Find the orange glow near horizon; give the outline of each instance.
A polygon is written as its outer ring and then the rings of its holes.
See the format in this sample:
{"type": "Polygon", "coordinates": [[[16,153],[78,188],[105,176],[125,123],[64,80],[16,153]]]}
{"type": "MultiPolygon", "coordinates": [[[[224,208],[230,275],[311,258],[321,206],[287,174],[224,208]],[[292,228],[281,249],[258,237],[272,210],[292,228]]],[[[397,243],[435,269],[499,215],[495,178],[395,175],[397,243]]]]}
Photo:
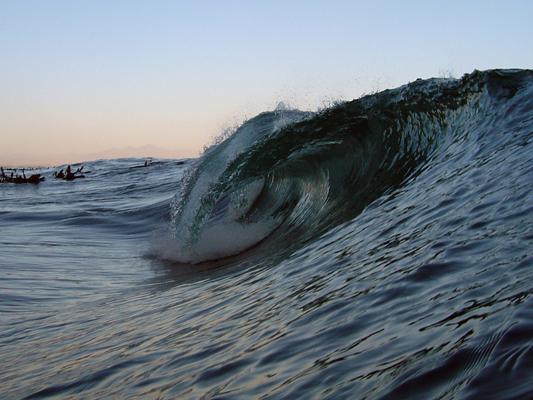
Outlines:
{"type": "Polygon", "coordinates": [[[114,104],[108,99],[84,99],[84,104],[60,101],[51,97],[47,102],[42,99],[32,99],[34,103],[12,103],[0,110],[0,130],[2,134],[0,152],[0,165],[19,167],[49,166],[108,158],[137,157],[179,158],[196,157],[201,153],[204,146],[209,144],[227,123],[225,116],[231,111],[222,109],[215,104],[211,104],[209,118],[189,105],[169,102],[167,106],[151,102],[121,102],[114,104]]]}
{"type": "Polygon", "coordinates": [[[133,2],[11,1],[0,4],[0,165],[47,165],[114,157],[194,157],[224,129],[264,111],[272,110],[280,100],[299,109],[315,110],[329,101],[353,99],[363,94],[401,85],[419,78],[436,77],[442,71],[450,71],[457,77],[474,69],[507,68],[530,68],[533,63],[529,3],[525,2],[519,7],[509,7],[506,3],[486,5],[479,2],[432,2],[387,2],[305,2],[229,2],[133,2]],[[435,29],[435,17],[440,27],[453,26],[455,29],[435,29]],[[401,29],[397,29],[401,21],[410,21],[401,29]]]}

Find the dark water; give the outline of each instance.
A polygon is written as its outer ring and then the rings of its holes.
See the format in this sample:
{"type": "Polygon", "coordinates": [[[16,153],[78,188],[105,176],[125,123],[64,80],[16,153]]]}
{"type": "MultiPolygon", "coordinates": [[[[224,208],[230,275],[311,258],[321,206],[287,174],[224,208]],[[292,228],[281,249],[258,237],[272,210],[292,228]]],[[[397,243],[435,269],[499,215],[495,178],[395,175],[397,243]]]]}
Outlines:
{"type": "Polygon", "coordinates": [[[127,159],[87,163],[88,177],[70,183],[49,178],[39,186],[3,184],[0,188],[0,398],[80,397],[85,398],[421,398],[509,399],[533,397],[533,193],[533,73],[529,71],[494,71],[472,74],[460,80],[426,80],[344,104],[318,114],[283,109],[258,115],[198,160],[161,160],[141,169],[143,160],[127,159]]]}

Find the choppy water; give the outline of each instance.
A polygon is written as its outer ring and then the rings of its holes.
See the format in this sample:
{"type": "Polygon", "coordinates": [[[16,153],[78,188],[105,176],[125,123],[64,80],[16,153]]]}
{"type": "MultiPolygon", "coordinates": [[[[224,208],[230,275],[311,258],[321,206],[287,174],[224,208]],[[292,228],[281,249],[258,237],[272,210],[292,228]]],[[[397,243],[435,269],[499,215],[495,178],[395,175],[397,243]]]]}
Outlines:
{"type": "Polygon", "coordinates": [[[162,160],[142,169],[143,160],[127,159],[87,163],[87,178],[69,182],[51,179],[51,170],[44,171],[48,179],[39,186],[0,184],[0,390],[2,398],[82,397],[175,398],[431,398],[504,399],[533,397],[533,217],[533,73],[529,71],[494,71],[469,75],[461,80],[427,80],[350,102],[318,114],[283,109],[258,115],[198,160],[162,160]]]}

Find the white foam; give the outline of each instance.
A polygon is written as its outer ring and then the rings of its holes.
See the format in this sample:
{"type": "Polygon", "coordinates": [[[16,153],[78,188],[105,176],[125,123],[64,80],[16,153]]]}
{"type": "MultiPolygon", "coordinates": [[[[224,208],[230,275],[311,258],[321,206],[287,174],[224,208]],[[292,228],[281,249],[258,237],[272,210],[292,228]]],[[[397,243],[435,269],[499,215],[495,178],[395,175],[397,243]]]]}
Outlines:
{"type": "Polygon", "coordinates": [[[154,242],[151,249],[151,254],[161,259],[168,260],[180,263],[195,264],[203,262],[227,257],[238,254],[254,246],[263,240],[278,226],[279,222],[272,218],[257,223],[243,224],[236,222],[228,222],[207,227],[203,230],[199,239],[193,244],[167,236],[158,238],[154,242]]]}
{"type": "Polygon", "coordinates": [[[310,114],[304,112],[279,110],[274,113],[264,113],[246,122],[231,136],[217,146],[210,149],[203,155],[189,181],[183,183],[187,186],[185,198],[180,193],[173,208],[173,234],[178,240],[178,250],[161,249],[160,255],[180,262],[195,263],[211,259],[224,257],[236,254],[256,244],[267,236],[278,223],[272,220],[245,223],[240,221],[248,212],[263,189],[264,180],[260,178],[239,187],[230,188],[227,193],[215,192],[220,179],[228,167],[239,155],[244,153],[258,141],[271,135],[292,122],[301,120],[310,114]]]}

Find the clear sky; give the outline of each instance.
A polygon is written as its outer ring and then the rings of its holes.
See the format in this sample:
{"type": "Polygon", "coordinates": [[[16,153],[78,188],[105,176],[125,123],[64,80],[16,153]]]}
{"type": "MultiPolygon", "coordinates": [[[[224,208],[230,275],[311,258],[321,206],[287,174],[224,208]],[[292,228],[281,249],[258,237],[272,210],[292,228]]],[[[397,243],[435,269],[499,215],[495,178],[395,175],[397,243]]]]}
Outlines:
{"type": "Polygon", "coordinates": [[[194,156],[222,130],[262,111],[273,109],[280,100],[303,109],[315,109],[335,100],[352,99],[364,93],[398,86],[412,80],[451,73],[458,77],[475,69],[533,67],[533,1],[369,1],[229,1],[110,1],[2,0],[0,4],[0,165],[46,165],[100,158],[123,156],[150,156],[177,157],[194,156]]]}

